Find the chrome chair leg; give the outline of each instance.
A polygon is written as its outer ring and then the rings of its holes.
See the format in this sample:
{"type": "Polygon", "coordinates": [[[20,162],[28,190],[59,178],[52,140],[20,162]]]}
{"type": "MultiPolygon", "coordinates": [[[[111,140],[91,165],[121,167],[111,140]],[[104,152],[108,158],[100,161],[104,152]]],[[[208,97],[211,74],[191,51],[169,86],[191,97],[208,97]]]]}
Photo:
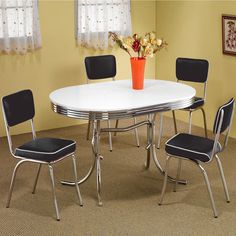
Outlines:
{"type": "Polygon", "coordinates": [[[174,123],[174,126],[175,134],[177,134],[177,126],[176,119],[175,112],[176,111],[172,110],[173,119],[174,123]]]}
{"type": "Polygon", "coordinates": [[[176,182],[175,180],[173,191],[176,192],[178,182],[180,178],[182,164],[182,160],[180,158],[178,161],[178,166],[176,178],[176,182]]]}
{"type": "Polygon", "coordinates": [[[7,201],[6,208],[9,208],[12,194],[15,181],[16,174],[18,169],[20,165],[27,161],[28,160],[22,160],[18,162],[15,167],[13,171],[13,172],[10,185],[8,197],[7,201]]]}
{"type": "Polygon", "coordinates": [[[100,162],[100,158],[99,154],[96,158],[97,175],[97,189],[98,201],[98,205],[101,206],[103,205],[101,198],[101,166],[100,162]]]}
{"type": "Polygon", "coordinates": [[[160,123],[159,132],[158,136],[157,149],[160,149],[160,145],[163,131],[163,115],[164,114],[160,113],[160,123]]]}
{"type": "MultiPolygon", "coordinates": [[[[112,133],[110,132],[108,132],[109,138],[109,150],[112,151],[112,133]]],[[[108,124],[108,128],[111,128],[111,124],[109,119],[107,122],[108,124]]]]}
{"type": "Polygon", "coordinates": [[[60,219],[58,207],[56,196],[55,191],[55,186],[54,177],[53,168],[49,163],[48,168],[49,166],[49,172],[51,180],[52,187],[53,199],[56,212],[56,217],[57,221],[60,221],[60,219]]]}
{"type": "MultiPolygon", "coordinates": [[[[138,130],[136,127],[134,130],[135,134],[136,142],[137,147],[140,147],[139,139],[138,130]]],[[[134,119],[134,124],[138,123],[137,122],[136,117],[132,118],[134,119]]]]}
{"type": "MultiPolygon", "coordinates": [[[[119,128],[118,127],[119,120],[117,119],[116,121],[115,128],[119,128]]],[[[117,134],[117,132],[114,132],[114,136],[118,135],[117,134]]]]}
{"type": "Polygon", "coordinates": [[[189,134],[191,134],[192,122],[192,111],[189,111],[189,134]]]}
{"type": "Polygon", "coordinates": [[[201,170],[203,174],[204,178],[207,188],[211,203],[212,209],[213,209],[214,217],[217,218],[218,216],[218,215],[215,204],[211,188],[209,180],[206,172],[204,168],[198,163],[197,164],[201,170]]]}
{"type": "Polygon", "coordinates": [[[205,112],[203,108],[200,108],[202,112],[204,123],[205,137],[207,138],[208,137],[207,132],[207,127],[206,116],[205,112]]]}
{"type": "Polygon", "coordinates": [[[35,194],[37,184],[40,172],[42,164],[39,164],[37,173],[34,184],[32,194],[35,194]]]}
{"type": "Polygon", "coordinates": [[[161,196],[159,201],[159,205],[163,205],[162,204],[164,198],[164,196],[166,189],[167,181],[168,177],[168,174],[169,162],[171,158],[170,156],[167,156],[165,170],[165,175],[163,184],[161,196]]]}
{"type": "Polygon", "coordinates": [[[81,206],[83,206],[83,203],[79,187],[78,180],[77,169],[76,164],[76,160],[75,155],[72,155],[73,167],[74,171],[75,183],[76,190],[80,205],[81,206]]]}
{"type": "Polygon", "coordinates": [[[221,177],[222,183],[223,185],[226,198],[226,200],[229,204],[230,200],[230,199],[227,186],[225,178],[224,173],[221,162],[218,156],[216,154],[215,158],[216,157],[217,162],[221,177]]]}

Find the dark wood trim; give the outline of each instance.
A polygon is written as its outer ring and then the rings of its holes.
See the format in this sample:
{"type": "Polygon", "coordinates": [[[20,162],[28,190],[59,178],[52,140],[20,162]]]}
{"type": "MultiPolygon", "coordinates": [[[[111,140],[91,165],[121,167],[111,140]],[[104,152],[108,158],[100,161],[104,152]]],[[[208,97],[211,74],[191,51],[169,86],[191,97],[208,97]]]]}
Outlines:
{"type": "Polygon", "coordinates": [[[224,21],[228,19],[229,20],[231,19],[236,21],[236,17],[235,15],[231,15],[223,14],[222,17],[222,48],[223,54],[234,55],[236,56],[236,49],[235,47],[235,51],[230,51],[225,49],[225,26],[224,21]]]}

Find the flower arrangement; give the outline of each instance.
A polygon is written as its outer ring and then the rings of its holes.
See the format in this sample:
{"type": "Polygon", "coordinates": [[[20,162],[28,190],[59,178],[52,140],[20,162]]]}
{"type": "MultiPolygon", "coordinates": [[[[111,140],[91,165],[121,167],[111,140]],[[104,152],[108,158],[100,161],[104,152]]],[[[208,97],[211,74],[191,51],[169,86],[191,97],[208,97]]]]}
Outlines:
{"type": "Polygon", "coordinates": [[[167,41],[166,43],[163,39],[157,38],[154,32],[150,32],[145,34],[144,37],[137,34],[134,34],[131,38],[131,36],[126,37],[120,36],[113,32],[109,32],[109,37],[111,37],[114,42],[122,49],[125,50],[132,58],[132,51],[136,53],[137,53],[139,59],[140,58],[153,57],[154,54],[167,46],[167,41]]]}

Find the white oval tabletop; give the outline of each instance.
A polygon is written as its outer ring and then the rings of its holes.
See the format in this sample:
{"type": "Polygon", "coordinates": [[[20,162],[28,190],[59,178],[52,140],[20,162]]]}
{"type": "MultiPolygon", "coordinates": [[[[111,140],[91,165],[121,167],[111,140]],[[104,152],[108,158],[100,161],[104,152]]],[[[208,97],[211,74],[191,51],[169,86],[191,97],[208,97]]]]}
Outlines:
{"type": "Polygon", "coordinates": [[[143,90],[132,90],[131,80],[121,80],[98,83],[80,85],[62,88],[54,91],[49,95],[54,111],[72,117],[85,119],[108,119],[108,113],[110,113],[110,118],[119,118],[138,115],[167,110],[180,109],[191,105],[193,101],[193,97],[195,96],[195,89],[187,85],[175,82],[160,80],[153,80],[145,79],[143,90]],[[92,118],[90,114],[94,114],[94,117],[92,118]],[[115,117],[111,117],[113,113],[115,117]]]}

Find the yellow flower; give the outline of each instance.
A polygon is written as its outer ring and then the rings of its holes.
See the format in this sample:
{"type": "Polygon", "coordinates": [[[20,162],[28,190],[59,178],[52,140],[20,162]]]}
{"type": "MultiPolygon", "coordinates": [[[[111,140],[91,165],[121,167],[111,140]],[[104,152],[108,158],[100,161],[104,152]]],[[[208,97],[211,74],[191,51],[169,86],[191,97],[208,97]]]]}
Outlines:
{"type": "Polygon", "coordinates": [[[149,34],[150,38],[151,41],[155,39],[156,37],[154,32],[150,32],[149,34]]]}
{"type": "Polygon", "coordinates": [[[143,47],[147,46],[148,42],[148,39],[146,38],[141,38],[140,42],[141,46],[145,46],[143,47]]]}
{"type": "Polygon", "coordinates": [[[145,58],[147,56],[153,57],[153,48],[151,44],[149,42],[145,48],[144,53],[145,58]]]}
{"type": "Polygon", "coordinates": [[[152,45],[157,45],[157,40],[155,39],[151,39],[151,41],[150,41],[152,45]]]}
{"type": "Polygon", "coordinates": [[[161,46],[163,41],[161,40],[163,39],[157,39],[157,46],[161,46]]]}
{"type": "Polygon", "coordinates": [[[132,53],[137,53],[138,58],[139,57],[153,57],[155,53],[156,53],[167,46],[167,42],[162,39],[158,38],[157,39],[154,31],[145,34],[143,37],[136,34],[126,37],[119,35],[113,32],[109,32],[109,38],[110,36],[115,43],[122,49],[126,51],[129,55],[131,57],[133,57],[132,53]]]}
{"type": "Polygon", "coordinates": [[[126,44],[128,46],[132,46],[134,39],[133,38],[129,36],[129,37],[124,38],[123,42],[124,40],[124,44],[126,44]]]}

